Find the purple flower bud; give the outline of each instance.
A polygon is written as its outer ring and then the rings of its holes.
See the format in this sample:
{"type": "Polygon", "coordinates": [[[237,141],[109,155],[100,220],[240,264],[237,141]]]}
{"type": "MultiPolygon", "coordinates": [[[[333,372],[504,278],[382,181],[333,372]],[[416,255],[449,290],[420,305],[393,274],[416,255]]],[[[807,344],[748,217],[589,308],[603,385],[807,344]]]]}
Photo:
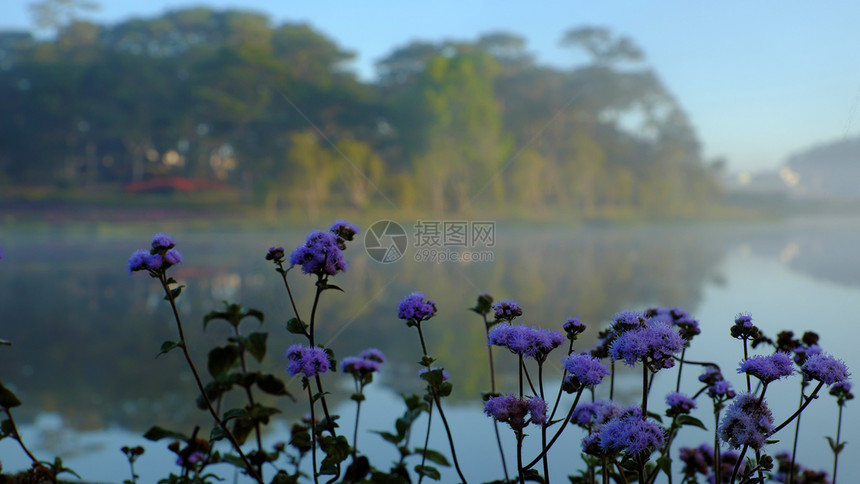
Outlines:
{"type": "Polygon", "coordinates": [[[285,258],[285,249],[282,247],[271,247],[268,251],[265,257],[266,260],[270,260],[276,263],[283,262],[285,258]]]}
{"type": "Polygon", "coordinates": [[[522,308],[515,302],[509,298],[507,298],[493,305],[495,319],[510,322],[517,317],[522,316],[523,312],[522,308]]]}
{"type": "Polygon", "coordinates": [[[310,347],[299,344],[294,344],[289,347],[285,353],[286,358],[288,359],[287,372],[292,376],[302,373],[309,378],[321,373],[327,372],[330,368],[330,361],[325,350],[319,347],[310,347]]]}
{"type": "Polygon", "coordinates": [[[179,264],[183,262],[183,258],[180,252],[174,249],[170,249],[165,253],[163,260],[169,265],[174,265],[179,264]]]}
{"type": "Polygon", "coordinates": [[[326,275],[333,276],[346,270],[347,263],[343,256],[336,237],[332,232],[314,231],[308,234],[306,242],[295,249],[290,256],[291,266],[300,265],[304,274],[326,275]]]}
{"type": "Polygon", "coordinates": [[[380,350],[373,348],[369,348],[360,353],[360,357],[378,362],[379,363],[383,363],[386,361],[386,357],[384,355],[380,350]]]}
{"type": "Polygon", "coordinates": [[[696,402],[684,394],[677,392],[673,392],[666,395],[666,402],[669,407],[666,412],[667,416],[673,417],[682,414],[689,414],[692,410],[696,408],[696,402]]]}
{"type": "Polygon", "coordinates": [[[370,374],[379,371],[380,367],[380,362],[371,359],[367,359],[359,357],[344,357],[341,364],[342,370],[347,373],[362,374],[370,374]]]}
{"type": "Polygon", "coordinates": [[[158,233],[153,236],[152,240],[151,245],[153,249],[170,249],[176,246],[174,239],[170,236],[166,234],[162,233],[158,233]]]}

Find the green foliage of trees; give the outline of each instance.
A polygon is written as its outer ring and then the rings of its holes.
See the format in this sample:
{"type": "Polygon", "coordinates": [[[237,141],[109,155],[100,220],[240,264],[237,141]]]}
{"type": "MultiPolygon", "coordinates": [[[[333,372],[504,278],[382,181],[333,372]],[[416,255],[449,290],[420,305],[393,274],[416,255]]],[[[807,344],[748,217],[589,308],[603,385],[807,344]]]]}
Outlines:
{"type": "Polygon", "coordinates": [[[611,213],[683,214],[714,201],[718,191],[715,174],[703,164],[696,134],[682,108],[645,62],[645,55],[633,40],[598,27],[574,28],[562,37],[561,44],[584,53],[586,61],[565,71],[536,64],[524,38],[508,32],[489,32],[473,42],[414,42],[398,48],[378,63],[378,80],[361,82],[348,64],[355,55],[305,23],[274,25],[264,13],[196,8],[104,27],[81,20],[74,14],[89,3],[45,2],[42,10],[54,8],[55,38],[38,40],[28,33],[0,32],[0,165],[0,185],[63,187],[118,186],[155,176],[174,175],[226,182],[271,210],[287,208],[313,215],[325,208],[401,208],[440,214],[492,207],[499,212],[513,208],[525,213],[567,212],[584,217],[599,217],[611,213]]]}

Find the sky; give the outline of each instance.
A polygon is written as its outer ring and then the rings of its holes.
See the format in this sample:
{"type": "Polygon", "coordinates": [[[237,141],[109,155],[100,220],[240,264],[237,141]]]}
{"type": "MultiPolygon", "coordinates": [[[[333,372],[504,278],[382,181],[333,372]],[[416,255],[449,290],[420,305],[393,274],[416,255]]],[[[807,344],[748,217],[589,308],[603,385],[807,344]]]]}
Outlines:
{"type": "MultiPolygon", "coordinates": [[[[792,153],[823,143],[860,135],[860,2],[849,0],[810,2],[795,0],[720,1],[652,0],[513,2],[509,0],[436,0],[432,2],[377,0],[372,2],[269,0],[213,0],[198,2],[158,0],[101,0],[101,10],[84,17],[99,23],[113,23],[135,17],[153,17],[170,10],[198,6],[255,10],[269,15],[274,24],[306,22],[358,55],[353,67],[363,79],[373,79],[375,62],[413,40],[438,41],[446,39],[474,40],[487,32],[506,31],[523,36],[539,63],[564,69],[576,66],[583,58],[558,44],[566,30],[586,25],[606,27],[616,34],[631,37],[645,53],[648,66],[654,69],[689,116],[702,142],[705,159],[725,158],[732,172],[776,169],[792,153]]],[[[33,29],[27,0],[4,0],[0,29],[33,29]]]]}

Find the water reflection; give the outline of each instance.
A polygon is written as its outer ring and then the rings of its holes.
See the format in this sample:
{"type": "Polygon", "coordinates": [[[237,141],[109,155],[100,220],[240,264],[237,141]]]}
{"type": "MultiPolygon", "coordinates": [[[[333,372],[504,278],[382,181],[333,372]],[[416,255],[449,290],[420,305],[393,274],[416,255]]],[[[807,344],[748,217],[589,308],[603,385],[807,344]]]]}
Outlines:
{"type": "MultiPolygon", "coordinates": [[[[718,308],[711,307],[714,292],[740,278],[754,278],[754,264],[726,264],[747,250],[749,260],[770,260],[800,274],[842,285],[857,286],[860,262],[852,254],[860,239],[857,222],[807,223],[581,228],[498,226],[493,263],[418,263],[408,255],[396,264],[381,265],[368,258],[358,242],[346,252],[351,268],[336,281],[347,293],[326,292],[319,317],[318,340],[334,347],[341,358],[376,346],[390,358],[379,391],[395,393],[420,391],[415,362],[420,348],[416,334],[395,317],[397,301],[412,290],[422,290],[437,302],[440,314],[426,326],[430,351],[455,377],[454,403],[471,409],[488,384],[484,330],[477,316],[468,311],[480,291],[517,299],[526,311],[526,323],[558,329],[568,315],[578,315],[591,327],[579,348],[591,347],[598,326],[616,311],[653,305],[682,306],[701,319],[704,332],[722,331],[735,312],[750,310],[752,302],[735,299],[718,308]]],[[[172,316],[158,284],[140,273],[131,278],[124,270],[129,253],[148,241],[152,231],[135,229],[133,234],[83,234],[78,231],[26,231],[2,233],[6,257],[0,272],[0,305],[5,320],[2,337],[15,345],[0,352],[3,379],[25,403],[18,413],[21,422],[34,421],[41,412],[55,412],[66,426],[79,430],[123,428],[138,434],[153,424],[186,429],[195,423],[209,425],[205,415],[194,408],[195,387],[178,353],[155,358],[162,341],[176,339],[172,316]]],[[[187,262],[176,269],[174,277],[187,286],[179,305],[196,362],[205,367],[206,350],[231,334],[227,326],[214,323],[203,333],[202,316],[227,300],[263,310],[270,335],[266,370],[285,377],[280,352],[297,339],[282,329],[291,312],[279,277],[263,257],[269,245],[295,246],[304,239],[305,230],[237,232],[187,228],[172,231],[187,262]]],[[[289,276],[305,317],[309,309],[313,280],[296,272],[289,276]]],[[[514,359],[497,357],[502,388],[513,379],[514,359]]],[[[288,419],[305,412],[305,405],[281,405],[288,419]]],[[[730,366],[721,349],[703,353],[730,366]]],[[[334,391],[332,406],[349,393],[334,391]]],[[[331,376],[331,388],[336,390],[343,376],[331,376]]],[[[791,325],[781,318],[776,329],[791,325]]],[[[389,423],[366,428],[385,429],[389,423]]],[[[296,381],[290,389],[300,392],[296,381]]]]}

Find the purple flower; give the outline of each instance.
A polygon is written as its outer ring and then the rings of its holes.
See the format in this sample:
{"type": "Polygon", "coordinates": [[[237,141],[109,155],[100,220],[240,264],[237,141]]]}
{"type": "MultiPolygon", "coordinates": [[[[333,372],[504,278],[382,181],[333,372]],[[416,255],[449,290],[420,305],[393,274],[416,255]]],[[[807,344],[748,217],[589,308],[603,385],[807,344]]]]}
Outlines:
{"type": "Polygon", "coordinates": [[[729,382],[725,380],[719,368],[715,366],[707,366],[704,371],[699,377],[699,380],[707,385],[708,393],[712,399],[716,398],[723,400],[734,398],[736,394],[729,382]]]}
{"type": "Polygon", "coordinates": [[[537,424],[542,425],[546,423],[546,403],[538,397],[533,397],[530,399],[521,399],[513,395],[507,395],[505,396],[491,397],[485,403],[484,412],[489,416],[500,422],[509,424],[516,431],[522,431],[529,421],[537,424]],[[528,422],[526,419],[528,415],[532,416],[528,422]]]}
{"type": "Polygon", "coordinates": [[[564,323],[563,328],[567,335],[569,339],[573,339],[579,334],[585,331],[586,325],[580,322],[579,317],[568,317],[566,322],[564,323]]]}
{"type": "Polygon", "coordinates": [[[150,256],[149,251],[141,249],[134,251],[128,261],[128,270],[130,274],[133,272],[139,271],[147,269],[147,261],[150,256]]]}
{"type": "Polygon", "coordinates": [[[612,319],[613,321],[612,328],[616,333],[620,334],[633,329],[647,327],[643,313],[636,311],[624,311],[615,314],[612,319]]]}
{"type": "Polygon", "coordinates": [[[185,467],[191,467],[196,463],[204,461],[207,455],[200,451],[195,451],[186,457],[183,457],[181,454],[177,459],[176,464],[185,467]]]}
{"type": "Polygon", "coordinates": [[[684,394],[677,392],[673,392],[666,395],[666,402],[669,407],[666,412],[667,416],[673,417],[682,414],[689,414],[692,410],[696,408],[696,402],[684,394]]]}
{"type": "Polygon", "coordinates": [[[771,412],[764,401],[754,394],[750,393],[745,393],[737,396],[727,409],[718,429],[721,439],[737,449],[745,445],[759,451],[765,444],[767,439],[773,431],[773,417],[771,412]]]}
{"type": "Polygon", "coordinates": [[[750,314],[746,313],[739,313],[735,319],[735,324],[743,327],[749,329],[753,327],[752,319],[750,314]]]}
{"type": "Polygon", "coordinates": [[[276,263],[283,262],[285,258],[285,249],[282,247],[271,247],[268,251],[265,257],[266,260],[270,260],[276,263]]]}
{"type": "Polygon", "coordinates": [[[850,400],[854,398],[854,395],[851,393],[852,385],[849,381],[845,380],[845,381],[834,383],[831,387],[829,393],[837,398],[837,404],[841,406],[846,400],[850,400]]]}
{"type": "Polygon", "coordinates": [[[634,412],[628,412],[611,420],[599,429],[599,440],[601,450],[605,453],[612,454],[624,452],[632,456],[646,456],[664,444],[665,432],[663,428],[654,422],[644,419],[634,412]]]}
{"type": "Polygon", "coordinates": [[[609,354],[615,360],[623,359],[627,365],[634,365],[638,361],[642,361],[654,372],[674,366],[674,354],[680,352],[683,348],[684,343],[677,331],[669,323],[653,318],[647,321],[647,326],[634,328],[620,334],[610,347],[609,354]]]}
{"type": "Polygon", "coordinates": [[[330,232],[336,235],[339,247],[342,251],[346,249],[345,241],[352,241],[356,235],[360,232],[359,228],[355,225],[343,219],[339,219],[334,222],[330,228],[330,232]]]}
{"type": "Polygon", "coordinates": [[[507,298],[493,305],[495,319],[510,322],[517,317],[522,316],[523,312],[521,307],[515,302],[509,298],[507,298]]]}
{"type": "Polygon", "coordinates": [[[379,371],[380,367],[380,362],[370,359],[359,357],[351,357],[344,357],[341,364],[341,367],[344,372],[360,374],[367,374],[379,371]]]}
{"type": "Polygon", "coordinates": [[[680,448],[680,459],[684,464],[683,472],[686,477],[693,478],[698,473],[708,475],[713,459],[714,452],[712,448],[706,444],[703,444],[697,448],[683,447],[680,448]]]}
{"type": "Polygon", "coordinates": [[[522,356],[534,358],[543,361],[549,352],[561,345],[564,341],[564,337],[560,332],[519,325],[513,326],[504,322],[492,328],[488,335],[488,344],[505,347],[514,353],[522,356]]]}
{"type": "Polygon", "coordinates": [[[572,422],[581,427],[588,430],[592,429],[596,426],[601,426],[613,418],[619,416],[623,413],[623,409],[616,402],[609,400],[598,400],[594,402],[582,403],[577,406],[572,415],[572,422]]]}
{"type": "Polygon", "coordinates": [[[302,373],[309,378],[328,371],[330,368],[330,361],[326,352],[323,348],[317,347],[310,347],[299,344],[292,344],[287,350],[285,354],[289,362],[286,369],[288,373],[292,376],[302,373]]]}
{"type": "Polygon", "coordinates": [[[400,301],[398,308],[398,318],[409,321],[418,322],[429,319],[435,315],[437,311],[435,303],[431,300],[427,299],[423,292],[413,292],[400,301]]]}
{"type": "Polygon", "coordinates": [[[161,269],[162,269],[163,265],[163,257],[159,254],[150,254],[147,258],[145,262],[146,269],[152,272],[156,272],[161,269]]]}
{"type": "Polygon", "coordinates": [[[850,374],[847,367],[843,361],[828,354],[821,353],[809,356],[801,368],[805,375],[809,375],[810,379],[819,381],[829,385],[836,383],[846,382],[850,374]]]}
{"type": "Polygon", "coordinates": [[[163,258],[164,262],[165,262],[169,265],[174,265],[179,264],[183,262],[183,258],[180,252],[174,249],[169,249],[165,254],[163,258]]]}
{"type": "Polygon", "coordinates": [[[565,385],[570,387],[572,391],[577,391],[583,388],[592,388],[601,383],[604,377],[608,375],[609,371],[607,367],[601,363],[599,359],[586,353],[581,353],[563,357],[562,362],[564,368],[569,374],[565,380],[565,385]]]}
{"type": "Polygon", "coordinates": [[[165,250],[173,248],[176,245],[174,239],[170,236],[166,234],[162,233],[156,233],[152,238],[151,245],[152,249],[165,249],[165,250]]]}
{"type": "Polygon", "coordinates": [[[303,274],[327,275],[332,276],[347,269],[347,263],[343,256],[336,237],[332,232],[314,231],[308,234],[306,242],[295,249],[290,256],[290,266],[301,265],[303,274]]]}
{"type": "Polygon", "coordinates": [[[361,352],[359,356],[365,359],[371,360],[375,361],[379,363],[383,363],[386,361],[386,357],[384,355],[380,350],[374,348],[370,348],[361,352]]]}
{"type": "Polygon", "coordinates": [[[744,373],[756,377],[765,384],[794,374],[794,365],[792,359],[785,353],[778,352],[771,355],[764,356],[760,355],[753,356],[741,362],[738,373],[744,373]]]}

